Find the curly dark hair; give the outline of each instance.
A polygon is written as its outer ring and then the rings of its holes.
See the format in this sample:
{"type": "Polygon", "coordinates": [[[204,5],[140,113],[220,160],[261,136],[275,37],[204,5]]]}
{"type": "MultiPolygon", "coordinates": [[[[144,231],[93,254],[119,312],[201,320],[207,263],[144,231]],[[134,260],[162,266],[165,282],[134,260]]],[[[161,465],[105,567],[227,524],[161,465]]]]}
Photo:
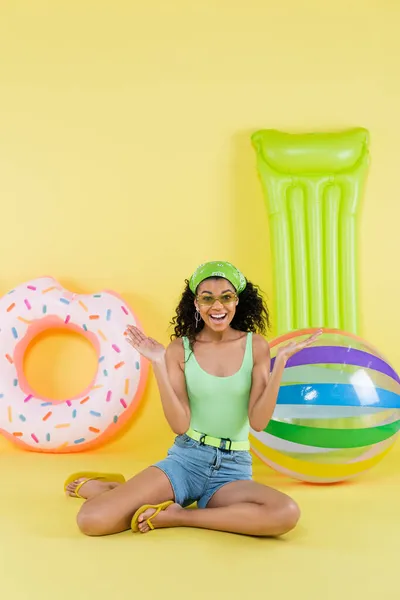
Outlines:
{"type": "MultiPolygon", "coordinates": [[[[258,333],[265,335],[270,326],[270,317],[268,308],[263,299],[258,287],[249,281],[247,281],[246,288],[240,293],[239,302],[237,306],[235,315],[230,325],[233,328],[240,331],[258,333]]],[[[204,328],[204,322],[201,320],[196,328],[194,302],[195,298],[195,294],[190,290],[189,281],[185,280],[186,285],[176,310],[176,314],[171,321],[170,325],[174,327],[174,332],[171,336],[171,340],[185,336],[189,339],[191,347],[195,341],[196,335],[204,328]]]]}

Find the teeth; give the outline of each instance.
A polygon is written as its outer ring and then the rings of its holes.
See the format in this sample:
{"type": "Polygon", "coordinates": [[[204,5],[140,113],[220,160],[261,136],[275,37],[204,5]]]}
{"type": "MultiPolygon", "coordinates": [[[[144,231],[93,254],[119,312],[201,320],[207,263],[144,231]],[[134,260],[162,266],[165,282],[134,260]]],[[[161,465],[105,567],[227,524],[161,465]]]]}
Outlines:
{"type": "Polygon", "coordinates": [[[211,315],[211,317],[218,320],[222,319],[227,315],[211,315]]]}

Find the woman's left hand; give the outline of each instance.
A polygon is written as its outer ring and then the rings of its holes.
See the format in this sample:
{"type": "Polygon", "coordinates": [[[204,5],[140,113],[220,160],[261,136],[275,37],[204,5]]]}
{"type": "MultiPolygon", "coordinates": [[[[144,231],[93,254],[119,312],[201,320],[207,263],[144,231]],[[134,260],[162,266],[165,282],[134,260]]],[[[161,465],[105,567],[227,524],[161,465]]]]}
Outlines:
{"type": "Polygon", "coordinates": [[[277,359],[283,360],[285,364],[290,357],[307,347],[311,346],[321,335],[323,332],[322,328],[308,338],[303,341],[299,342],[291,342],[286,345],[279,348],[277,352],[277,359]]]}

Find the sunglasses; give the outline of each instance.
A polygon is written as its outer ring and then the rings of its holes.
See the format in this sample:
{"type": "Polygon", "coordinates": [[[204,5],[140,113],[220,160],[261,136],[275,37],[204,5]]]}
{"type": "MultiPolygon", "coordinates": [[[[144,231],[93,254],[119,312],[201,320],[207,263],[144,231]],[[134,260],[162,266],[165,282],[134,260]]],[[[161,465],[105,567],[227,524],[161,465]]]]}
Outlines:
{"type": "Polygon", "coordinates": [[[226,305],[235,302],[238,298],[236,294],[232,292],[228,292],[219,296],[215,296],[206,294],[197,296],[196,298],[199,305],[210,306],[214,305],[214,303],[218,300],[221,304],[226,305]]]}

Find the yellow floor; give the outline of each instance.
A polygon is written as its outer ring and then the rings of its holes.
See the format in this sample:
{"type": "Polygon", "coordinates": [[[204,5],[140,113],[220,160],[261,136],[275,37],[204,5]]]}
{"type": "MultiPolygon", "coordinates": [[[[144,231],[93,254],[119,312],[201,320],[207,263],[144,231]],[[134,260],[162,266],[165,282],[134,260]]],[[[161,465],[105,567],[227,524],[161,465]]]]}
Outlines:
{"type": "Polygon", "coordinates": [[[324,487],[309,486],[291,482],[257,463],[255,467],[256,479],[292,494],[302,507],[303,518],[296,532],[281,540],[263,540],[197,530],[179,529],[154,532],[144,536],[126,533],[106,538],[86,538],[75,528],[74,517],[81,501],[63,497],[62,486],[66,474],[84,468],[122,471],[129,477],[147,465],[132,461],[132,456],[104,453],[81,456],[44,456],[21,452],[2,452],[0,459],[0,597],[8,600],[87,599],[119,598],[140,600],[168,598],[187,598],[191,600],[261,598],[323,600],[371,599],[396,600],[400,598],[399,568],[400,532],[400,491],[399,482],[400,448],[396,448],[381,465],[355,483],[324,487]]]}

